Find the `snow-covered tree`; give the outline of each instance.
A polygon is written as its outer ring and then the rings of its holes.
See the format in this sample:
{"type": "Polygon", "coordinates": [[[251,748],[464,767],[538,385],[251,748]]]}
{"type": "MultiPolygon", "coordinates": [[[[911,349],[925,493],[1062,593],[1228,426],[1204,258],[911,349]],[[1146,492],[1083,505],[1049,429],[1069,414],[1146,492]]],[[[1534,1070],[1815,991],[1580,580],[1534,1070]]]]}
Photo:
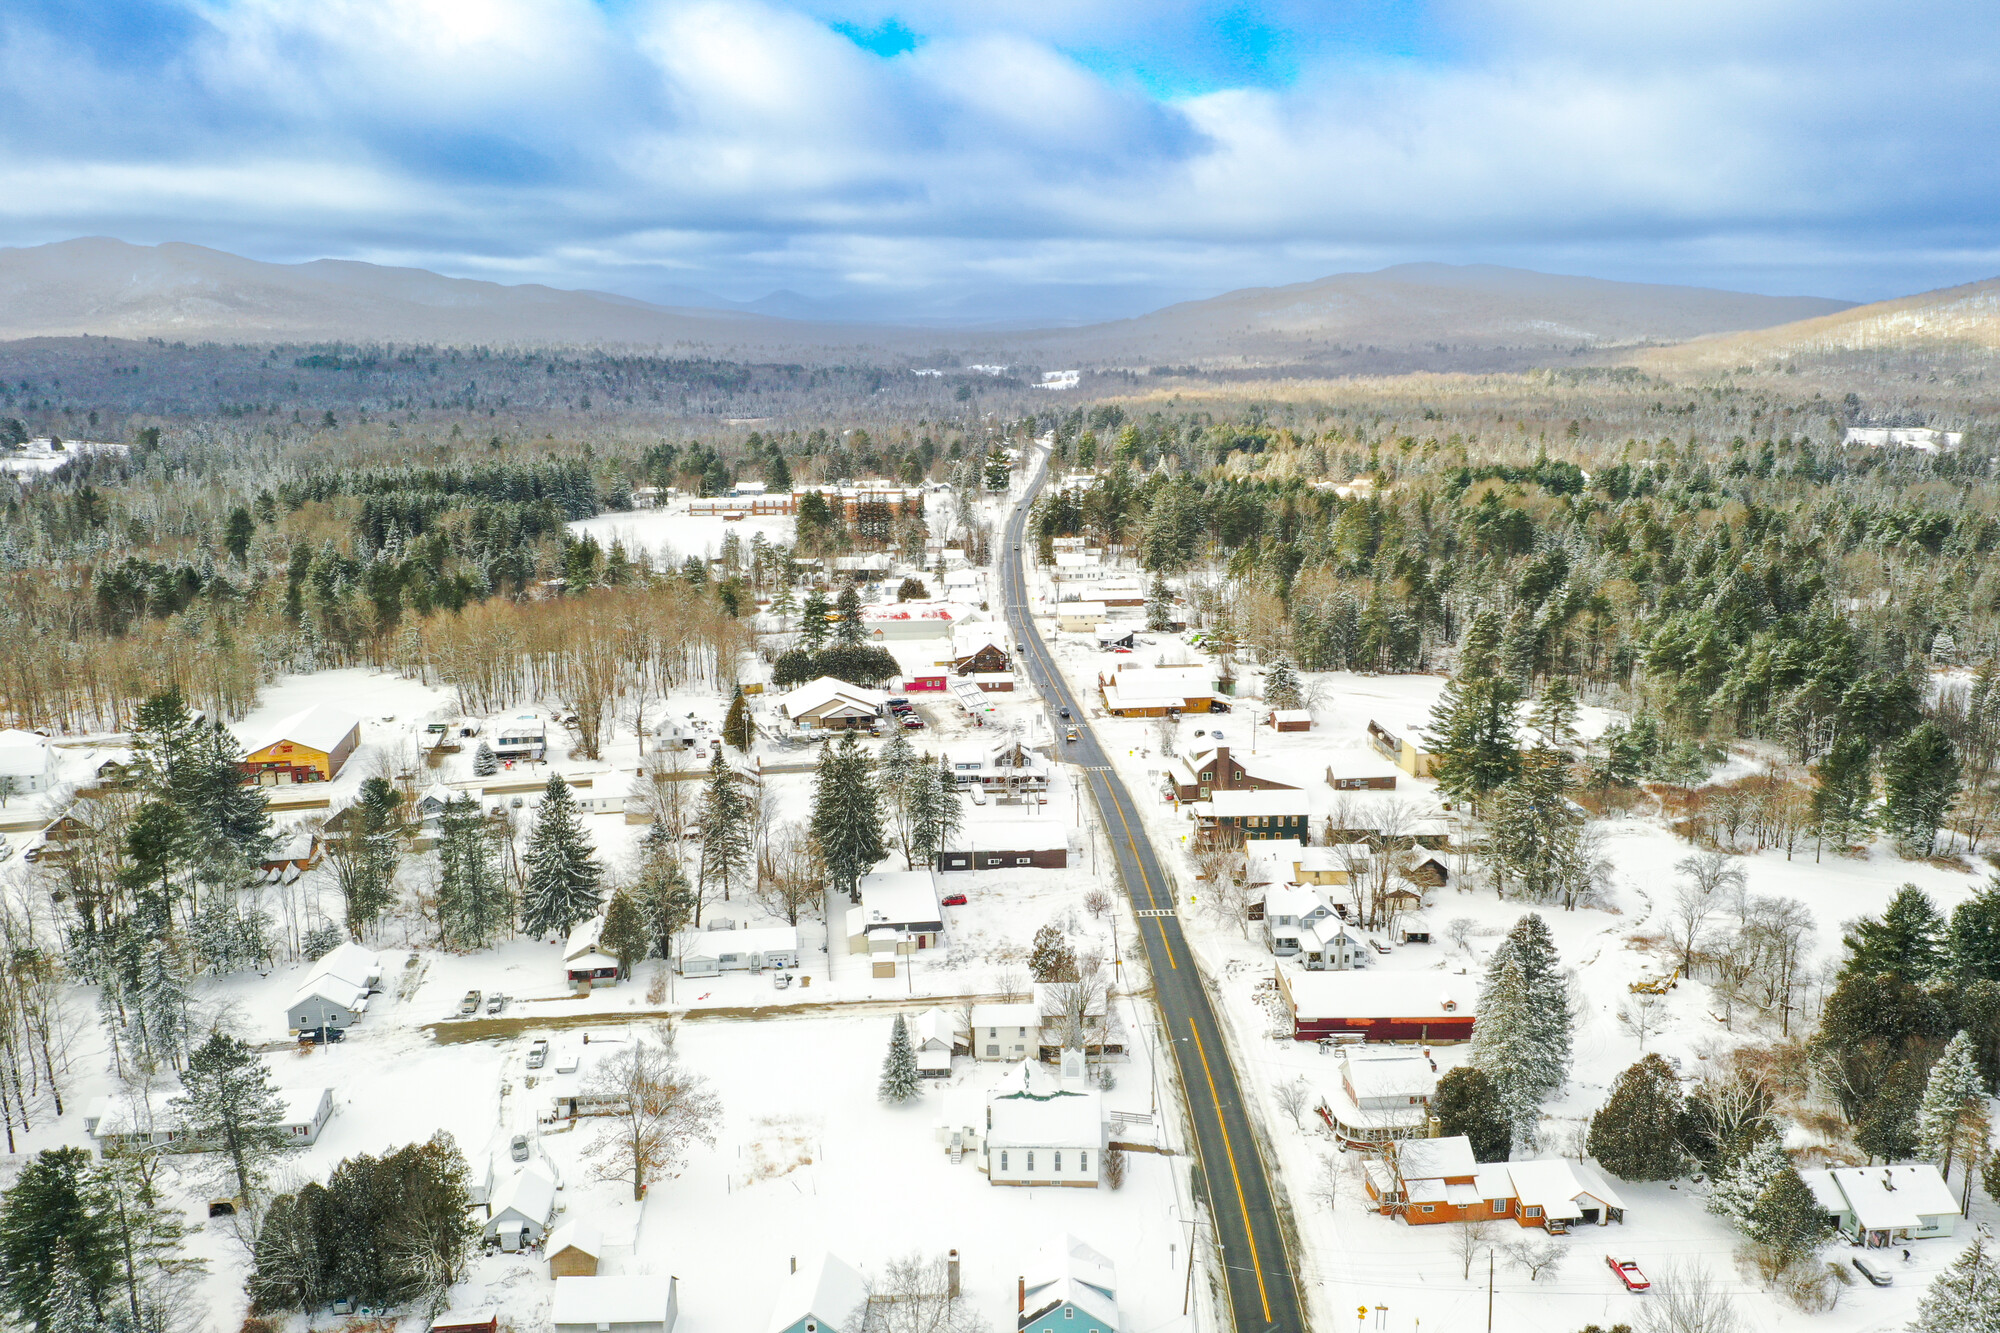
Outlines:
{"type": "Polygon", "coordinates": [[[1571,1057],[1571,1013],[1567,981],[1560,972],[1558,956],[1545,922],[1535,913],[1524,915],[1493,955],[1481,987],[1479,1023],[1474,1028],[1472,1061],[1498,1088],[1518,1146],[1532,1141],[1543,1102],[1562,1086],[1568,1075],[1571,1057]]]}
{"type": "Polygon", "coordinates": [[[483,738],[477,745],[473,760],[473,772],[475,776],[484,777],[494,776],[499,772],[500,766],[498,756],[483,738]]]}
{"type": "Polygon", "coordinates": [[[1662,1057],[1654,1053],[1622,1073],[1604,1106],[1591,1118],[1587,1150],[1611,1173],[1628,1180],[1665,1180],[1679,1177],[1686,1161],[1679,1147],[1678,1132],[1683,1110],[1678,1078],[1662,1057]]]}
{"type": "Polygon", "coordinates": [[[1962,1030],[1954,1036],[1932,1068],[1920,1104],[1918,1122],[1919,1145],[1924,1156],[1939,1163],[1940,1172],[1948,1178],[1955,1158],[1962,1152],[1974,1162],[1989,1133],[1986,1095],[1974,1056],[1971,1033],[1962,1030]]]}
{"type": "Polygon", "coordinates": [[[1979,1237],[1929,1286],[1915,1320],[1909,1325],[1910,1333],[2000,1333],[2000,1267],[1996,1267],[1986,1239],[1979,1237]]]}
{"type": "Polygon", "coordinates": [[[917,755],[902,728],[897,726],[876,756],[878,785],[889,824],[905,855],[906,867],[915,868],[912,834],[917,809],[921,801],[920,780],[928,780],[930,764],[917,755]]]}
{"type": "Polygon", "coordinates": [[[903,1015],[899,1013],[895,1018],[889,1047],[883,1064],[879,1093],[883,1101],[901,1103],[919,1096],[921,1091],[921,1077],[907,1023],[903,1015]]]}
{"type": "Polygon", "coordinates": [[[1263,697],[1266,705],[1275,711],[1302,708],[1303,699],[1298,675],[1290,659],[1279,655],[1267,666],[1263,686],[1263,697]]]}
{"type": "Polygon", "coordinates": [[[586,834],[569,787],[559,773],[550,775],[524,857],[527,871],[522,901],[522,928],[532,937],[564,934],[599,911],[603,898],[601,884],[603,869],[586,834]]]}
{"type": "Polygon", "coordinates": [[[742,790],[736,774],[727,766],[721,746],[715,748],[699,805],[698,826],[702,840],[697,870],[697,884],[705,903],[717,890],[726,902],[749,874],[752,850],[749,803],[742,790]]]}
{"type": "Polygon", "coordinates": [[[467,796],[450,798],[440,818],[438,912],[444,939],[455,948],[471,949],[484,948],[506,925],[512,913],[511,897],[495,855],[493,835],[476,798],[467,796]]]}
{"type": "Polygon", "coordinates": [[[1745,1231],[1753,1241],[1766,1248],[1781,1268],[1812,1257],[1834,1235],[1834,1225],[1796,1170],[1788,1164],[1770,1182],[1752,1206],[1745,1231]]]}
{"type": "Polygon", "coordinates": [[[739,684],[735,690],[720,733],[724,741],[742,753],[748,752],[754,739],[754,728],[751,721],[746,696],[739,684]]]}
{"type": "Polygon", "coordinates": [[[169,1102],[191,1137],[213,1145],[212,1163],[234,1188],[237,1197],[254,1204],[270,1165],[298,1145],[285,1125],[285,1104],[278,1090],[269,1083],[269,1071],[255,1049],[224,1033],[215,1033],[190,1056],[183,1078],[184,1095],[169,1102]]]}
{"type": "Polygon", "coordinates": [[[922,763],[913,779],[913,803],[910,840],[915,863],[933,864],[938,853],[947,849],[960,830],[963,820],[963,809],[954,775],[947,758],[941,756],[936,764],[922,763]]]}
{"type": "Polygon", "coordinates": [[[859,751],[851,732],[836,746],[829,746],[822,754],[816,772],[811,830],[832,884],[853,899],[858,897],[858,882],[885,854],[880,798],[867,756],[859,751]]]}
{"type": "Polygon", "coordinates": [[[1078,964],[1076,954],[1059,927],[1052,922],[1040,928],[1035,937],[1027,967],[1033,979],[1039,983],[1067,982],[1076,979],[1078,964]]]}
{"type": "Polygon", "coordinates": [[[1777,1136],[1768,1134],[1761,1137],[1732,1163],[1714,1177],[1707,1205],[1708,1211],[1727,1219],[1740,1230],[1748,1232],[1757,1201],[1775,1180],[1792,1165],[1777,1136]]]}

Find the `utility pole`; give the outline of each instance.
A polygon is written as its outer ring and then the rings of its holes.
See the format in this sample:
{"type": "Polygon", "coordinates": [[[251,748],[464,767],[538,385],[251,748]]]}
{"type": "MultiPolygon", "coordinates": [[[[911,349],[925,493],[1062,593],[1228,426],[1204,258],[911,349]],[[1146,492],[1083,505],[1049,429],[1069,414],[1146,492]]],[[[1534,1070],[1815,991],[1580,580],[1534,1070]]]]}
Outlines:
{"type": "Polygon", "coordinates": [[[1489,1248],[1489,1295],[1487,1315],[1487,1333],[1492,1333],[1493,1321],[1494,1275],[1494,1255],[1489,1248]]]}

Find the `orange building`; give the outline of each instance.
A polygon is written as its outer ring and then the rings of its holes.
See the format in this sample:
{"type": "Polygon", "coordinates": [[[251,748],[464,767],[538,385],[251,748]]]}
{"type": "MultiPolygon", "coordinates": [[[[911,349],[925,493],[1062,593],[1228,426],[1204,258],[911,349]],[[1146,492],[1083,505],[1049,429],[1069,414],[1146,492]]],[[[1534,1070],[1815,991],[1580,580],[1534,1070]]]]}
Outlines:
{"type": "Polygon", "coordinates": [[[266,729],[242,762],[242,768],[263,786],[332,781],[359,744],[359,718],[325,705],[317,705],[285,718],[266,729]]]}

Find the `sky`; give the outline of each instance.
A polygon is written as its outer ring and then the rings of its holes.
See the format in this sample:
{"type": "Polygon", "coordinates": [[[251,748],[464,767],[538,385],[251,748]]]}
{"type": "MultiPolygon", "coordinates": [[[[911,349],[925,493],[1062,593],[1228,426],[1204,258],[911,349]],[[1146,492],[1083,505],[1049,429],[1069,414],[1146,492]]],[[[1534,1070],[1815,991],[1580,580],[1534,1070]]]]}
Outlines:
{"type": "Polygon", "coordinates": [[[791,0],[7,0],[0,8],[0,246],[103,234],[142,244],[184,240],[279,263],[333,256],[503,281],[594,288],[657,301],[748,300],[783,291],[780,312],[955,322],[1077,320],[1133,314],[1168,302],[1410,261],[1487,262],[1593,276],[1870,300],[2000,275],[2000,31],[1991,0],[1271,0],[791,0]]]}

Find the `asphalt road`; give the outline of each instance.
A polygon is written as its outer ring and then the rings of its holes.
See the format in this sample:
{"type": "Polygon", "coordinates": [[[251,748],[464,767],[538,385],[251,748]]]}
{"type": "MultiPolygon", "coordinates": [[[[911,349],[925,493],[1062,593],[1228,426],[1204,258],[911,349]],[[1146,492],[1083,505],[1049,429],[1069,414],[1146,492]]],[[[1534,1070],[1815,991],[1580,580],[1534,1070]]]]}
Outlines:
{"type": "Polygon", "coordinates": [[[1046,476],[1045,453],[1022,499],[1007,522],[1001,559],[1002,598],[1025,670],[1049,706],[1061,757],[1081,767],[1109,832],[1122,881],[1136,911],[1151,968],[1156,999],[1185,1091],[1237,1333],[1303,1333],[1307,1326],[1266,1171],[1245,1112],[1238,1079],[1202,979],[1184,939],[1171,887],[1125,784],[1111,768],[1080,703],[1053,662],[1028,611],[1022,549],[1027,511],[1046,476]],[[1079,733],[1074,743],[1061,739],[1071,726],[1079,733]],[[1069,721],[1054,714],[1067,708],[1069,721]]]}

